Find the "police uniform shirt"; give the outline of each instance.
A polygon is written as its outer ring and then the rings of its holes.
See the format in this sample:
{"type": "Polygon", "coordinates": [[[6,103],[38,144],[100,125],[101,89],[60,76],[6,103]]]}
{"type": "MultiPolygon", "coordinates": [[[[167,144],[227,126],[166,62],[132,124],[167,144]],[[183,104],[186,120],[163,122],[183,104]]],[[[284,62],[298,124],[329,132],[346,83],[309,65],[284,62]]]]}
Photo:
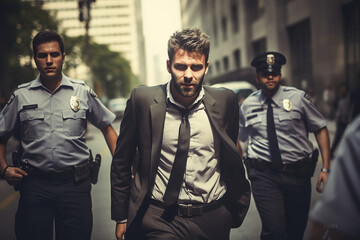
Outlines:
{"type": "Polygon", "coordinates": [[[333,228],[338,231],[346,233],[360,239],[360,187],[359,189],[360,175],[360,115],[350,123],[347,129],[335,155],[334,166],[332,172],[330,173],[326,187],[320,198],[316,203],[309,216],[314,220],[323,224],[331,230],[333,228]]]}
{"type": "Polygon", "coordinates": [[[89,151],[86,144],[85,135],[88,120],[95,126],[100,129],[107,127],[115,119],[115,115],[106,108],[96,96],[96,95],[83,81],[71,79],[63,74],[61,83],[57,89],[52,93],[43,86],[39,77],[31,82],[20,85],[14,93],[3,110],[0,114],[0,138],[6,139],[16,130],[20,130],[21,144],[23,149],[22,162],[26,161],[34,167],[44,171],[59,170],[68,166],[72,166],[87,160],[89,156],[89,151]]]}
{"type": "MultiPolygon", "coordinates": [[[[280,152],[282,157],[283,163],[291,163],[302,159],[306,157],[313,151],[313,147],[308,138],[308,132],[314,132],[326,126],[326,121],[312,103],[306,96],[304,92],[298,89],[292,87],[280,86],[277,92],[272,98],[273,102],[272,104],[274,115],[274,119],[280,152]]],[[[270,161],[270,153],[266,127],[267,123],[267,109],[266,96],[262,94],[262,90],[258,90],[248,97],[241,106],[240,112],[239,129],[239,140],[246,141],[250,135],[248,146],[247,157],[268,161],[270,161]]]]}

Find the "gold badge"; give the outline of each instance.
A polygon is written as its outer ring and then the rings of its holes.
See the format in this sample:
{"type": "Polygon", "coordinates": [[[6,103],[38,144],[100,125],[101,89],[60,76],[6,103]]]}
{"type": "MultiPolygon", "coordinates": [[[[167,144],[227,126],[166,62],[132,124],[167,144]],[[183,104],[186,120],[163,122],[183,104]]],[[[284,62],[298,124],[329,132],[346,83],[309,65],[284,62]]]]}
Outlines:
{"type": "Polygon", "coordinates": [[[283,107],[285,110],[289,112],[289,110],[290,112],[292,108],[292,104],[290,100],[288,99],[284,99],[283,102],[283,107]]]}
{"type": "Polygon", "coordinates": [[[267,57],[266,62],[269,66],[273,66],[271,65],[275,64],[275,56],[272,54],[268,54],[267,57]]]}
{"type": "Polygon", "coordinates": [[[80,109],[80,99],[76,96],[71,96],[70,101],[70,106],[73,111],[76,112],[80,109]]]}

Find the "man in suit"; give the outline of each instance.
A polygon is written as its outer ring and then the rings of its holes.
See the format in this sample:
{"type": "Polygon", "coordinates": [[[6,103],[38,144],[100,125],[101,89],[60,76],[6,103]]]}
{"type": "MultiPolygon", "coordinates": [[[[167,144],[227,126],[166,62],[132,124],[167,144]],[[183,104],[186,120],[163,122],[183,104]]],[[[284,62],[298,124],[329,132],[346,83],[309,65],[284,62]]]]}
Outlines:
{"type": "Polygon", "coordinates": [[[111,169],[111,179],[112,219],[116,221],[116,238],[121,239],[126,234],[127,239],[229,239],[230,227],[239,227],[247,212],[250,200],[250,188],[245,176],[243,164],[235,146],[238,129],[238,107],[235,94],[229,90],[212,88],[202,85],[209,66],[208,59],[210,44],[208,36],[197,29],[184,29],[173,34],[168,43],[168,54],[167,69],[172,78],[167,84],[150,87],[141,87],[134,89],[128,101],[121,125],[111,169]]]}

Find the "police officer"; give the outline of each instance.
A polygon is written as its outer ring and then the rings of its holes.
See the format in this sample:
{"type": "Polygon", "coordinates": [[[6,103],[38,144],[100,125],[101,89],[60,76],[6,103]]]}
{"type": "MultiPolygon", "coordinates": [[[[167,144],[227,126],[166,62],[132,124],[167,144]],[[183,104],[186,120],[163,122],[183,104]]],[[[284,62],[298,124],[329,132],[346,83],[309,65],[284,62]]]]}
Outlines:
{"type": "Polygon", "coordinates": [[[249,138],[247,157],[245,161],[252,186],[252,191],[262,222],[261,239],[289,239],[294,240],[302,238],[306,226],[311,197],[311,184],[310,179],[316,166],[317,156],[308,137],[308,132],[314,132],[317,141],[322,155],[323,165],[317,181],[317,190],[321,193],[327,180],[329,172],[329,138],[325,120],[302,90],[291,87],[281,86],[281,67],[286,63],[286,59],[282,54],[275,52],[266,52],[254,58],[250,65],[256,68],[256,80],[260,89],[249,96],[243,103],[240,110],[239,141],[245,141],[249,138]]]}
{"type": "Polygon", "coordinates": [[[53,226],[54,224],[56,239],[90,239],[92,228],[91,191],[91,185],[89,173],[89,150],[86,145],[85,135],[87,120],[101,130],[112,154],[115,148],[117,135],[111,125],[115,117],[100,101],[92,90],[81,81],[69,78],[62,73],[62,68],[65,58],[63,39],[54,31],[41,31],[33,38],[33,47],[34,59],[40,75],[33,81],[20,85],[11,97],[0,114],[0,174],[11,185],[16,184],[20,192],[20,199],[16,215],[15,230],[18,239],[53,239],[53,226]],[[22,168],[14,167],[6,164],[5,153],[7,139],[19,128],[22,152],[21,159],[22,168]]]}

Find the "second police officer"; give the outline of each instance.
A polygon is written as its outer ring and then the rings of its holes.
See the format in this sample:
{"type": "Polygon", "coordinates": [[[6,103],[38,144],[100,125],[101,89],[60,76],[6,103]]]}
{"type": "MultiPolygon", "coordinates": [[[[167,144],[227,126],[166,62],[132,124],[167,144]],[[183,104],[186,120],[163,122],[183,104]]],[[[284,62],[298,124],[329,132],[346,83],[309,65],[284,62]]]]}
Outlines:
{"type": "Polygon", "coordinates": [[[308,137],[309,131],[314,133],[322,155],[323,165],[317,180],[316,190],[321,193],[327,181],[330,166],[329,159],[329,138],[325,120],[309,99],[304,92],[293,87],[281,86],[281,68],[286,62],[285,56],[277,52],[264,52],[253,59],[251,66],[256,68],[256,81],[261,89],[252,94],[245,100],[240,109],[239,140],[244,142],[249,138],[247,157],[245,161],[252,186],[252,191],[262,223],[261,239],[287,239],[291,240],[302,239],[306,227],[311,197],[311,178],[317,162],[317,153],[308,137]]]}
{"type": "Polygon", "coordinates": [[[40,74],[35,80],[20,85],[0,114],[0,169],[2,177],[6,179],[9,184],[17,184],[20,194],[18,209],[16,215],[15,232],[18,239],[52,239],[54,235],[59,239],[90,239],[92,228],[91,191],[89,159],[89,150],[86,144],[85,135],[87,120],[102,131],[112,154],[115,148],[117,135],[111,125],[115,117],[100,101],[92,90],[81,81],[67,77],[62,72],[65,56],[63,40],[55,31],[41,31],[33,38],[34,59],[40,74]],[[22,153],[20,160],[22,168],[8,165],[5,156],[5,149],[8,138],[19,129],[22,153]],[[55,225],[55,234],[52,232],[55,225]]]}

